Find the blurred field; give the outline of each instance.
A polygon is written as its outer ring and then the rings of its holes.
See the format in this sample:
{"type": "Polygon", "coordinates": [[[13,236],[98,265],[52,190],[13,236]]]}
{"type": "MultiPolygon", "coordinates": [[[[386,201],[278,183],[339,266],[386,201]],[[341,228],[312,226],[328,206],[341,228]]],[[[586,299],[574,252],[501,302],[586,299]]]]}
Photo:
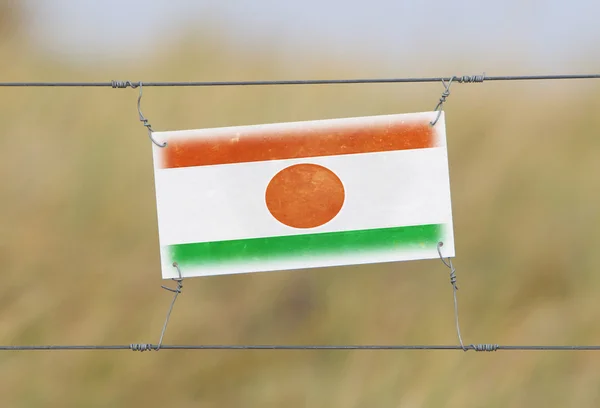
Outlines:
{"type": "MultiPolygon", "coordinates": [[[[137,90],[41,88],[2,89],[0,93],[1,136],[0,165],[0,259],[3,269],[0,291],[0,344],[128,344],[134,342],[156,342],[172,295],[161,289],[150,142],[135,110],[137,90]]],[[[455,84],[446,107],[456,241],[462,333],[466,343],[535,344],[600,344],[599,256],[600,149],[597,82],[455,84]]],[[[129,351],[19,352],[0,352],[0,405],[7,407],[69,406],[158,407],[376,407],[588,407],[600,405],[600,354],[590,352],[511,352],[481,353],[406,351],[225,351],[134,353],[129,351]]],[[[439,260],[388,265],[214,277],[188,280],[175,307],[165,339],[167,344],[456,344],[448,271],[439,260]]],[[[440,84],[215,88],[145,88],[142,110],[156,130],[179,129],[433,110],[443,88],[440,84]]],[[[0,36],[0,80],[184,80],[354,77],[377,71],[376,66],[353,66],[311,55],[300,76],[282,67],[269,49],[236,54],[218,40],[191,41],[133,65],[107,61],[105,66],[78,68],[35,50],[11,30],[5,18],[0,36]]],[[[436,75],[452,73],[450,65],[436,75]]]]}

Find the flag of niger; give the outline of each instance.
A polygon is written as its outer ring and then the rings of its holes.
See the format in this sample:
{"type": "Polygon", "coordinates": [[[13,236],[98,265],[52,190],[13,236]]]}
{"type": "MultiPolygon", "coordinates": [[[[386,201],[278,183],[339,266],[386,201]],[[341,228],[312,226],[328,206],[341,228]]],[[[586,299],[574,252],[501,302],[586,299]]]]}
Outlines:
{"type": "Polygon", "coordinates": [[[153,146],[155,182],[163,279],[177,277],[172,262],[177,262],[184,277],[321,267],[434,258],[438,256],[436,246],[439,241],[444,241],[444,256],[454,256],[451,204],[444,113],[433,128],[430,124],[438,112],[419,113],[163,132],[155,132],[153,137],[160,143],[167,142],[166,147],[153,146]]]}

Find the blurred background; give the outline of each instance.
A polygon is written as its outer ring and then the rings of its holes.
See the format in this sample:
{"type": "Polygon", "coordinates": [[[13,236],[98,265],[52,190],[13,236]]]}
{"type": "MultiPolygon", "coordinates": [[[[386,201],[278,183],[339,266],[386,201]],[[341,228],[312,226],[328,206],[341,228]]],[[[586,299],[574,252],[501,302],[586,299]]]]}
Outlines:
{"type": "MultiPolygon", "coordinates": [[[[317,1],[185,1],[0,0],[0,81],[147,81],[305,79],[373,77],[600,73],[598,1],[555,1],[453,2],[372,0],[368,2],[317,1]]],[[[151,144],[136,114],[137,90],[102,88],[0,88],[0,141],[0,265],[0,345],[156,343],[172,294],[161,289],[151,144]]],[[[453,85],[445,106],[453,204],[462,335],[466,343],[531,344],[600,344],[599,205],[600,149],[599,80],[562,81],[492,82],[453,85]]],[[[0,404],[7,407],[73,406],[154,407],[532,407],[597,406],[600,402],[600,354],[592,352],[312,351],[169,351],[138,353],[127,351],[4,352],[0,352],[0,404]]],[[[438,260],[394,264],[211,277],[186,280],[163,341],[170,344],[457,344],[448,269],[438,260]]],[[[389,84],[202,88],[145,88],[142,109],[156,131],[425,111],[433,110],[444,87],[440,84],[389,84]]]]}

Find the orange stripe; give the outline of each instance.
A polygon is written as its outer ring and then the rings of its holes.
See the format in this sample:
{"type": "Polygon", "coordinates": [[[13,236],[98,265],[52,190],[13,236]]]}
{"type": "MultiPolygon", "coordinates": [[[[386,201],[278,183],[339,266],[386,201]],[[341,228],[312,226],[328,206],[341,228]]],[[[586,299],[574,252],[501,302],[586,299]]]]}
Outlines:
{"type": "Polygon", "coordinates": [[[259,132],[255,130],[244,134],[232,130],[231,135],[212,138],[206,137],[194,139],[167,140],[167,146],[160,149],[162,156],[161,168],[171,168],[225,164],[323,156],[429,148],[435,146],[435,133],[428,121],[405,123],[392,123],[359,127],[337,126],[339,127],[325,126],[321,128],[301,128],[289,130],[266,129],[259,132]]]}

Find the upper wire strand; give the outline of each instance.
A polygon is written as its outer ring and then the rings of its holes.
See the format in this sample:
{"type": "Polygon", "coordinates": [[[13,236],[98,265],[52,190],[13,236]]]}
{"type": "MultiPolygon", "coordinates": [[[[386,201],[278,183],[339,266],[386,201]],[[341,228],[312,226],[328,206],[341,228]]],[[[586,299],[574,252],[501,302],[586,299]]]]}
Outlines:
{"type": "MultiPolygon", "coordinates": [[[[539,80],[563,80],[586,79],[600,79],[600,73],[596,74],[561,74],[539,75],[497,76],[462,76],[428,77],[378,78],[338,79],[306,80],[269,80],[247,81],[186,81],[144,82],[143,86],[162,87],[177,87],[230,86],[253,86],[276,85],[311,85],[334,84],[370,84],[393,83],[419,83],[447,81],[453,78],[462,78],[455,82],[466,83],[477,83],[485,81],[516,81],[539,80]]],[[[113,81],[109,82],[0,82],[0,87],[109,87],[116,88],[137,87],[135,82],[127,81],[113,81]]]]}

